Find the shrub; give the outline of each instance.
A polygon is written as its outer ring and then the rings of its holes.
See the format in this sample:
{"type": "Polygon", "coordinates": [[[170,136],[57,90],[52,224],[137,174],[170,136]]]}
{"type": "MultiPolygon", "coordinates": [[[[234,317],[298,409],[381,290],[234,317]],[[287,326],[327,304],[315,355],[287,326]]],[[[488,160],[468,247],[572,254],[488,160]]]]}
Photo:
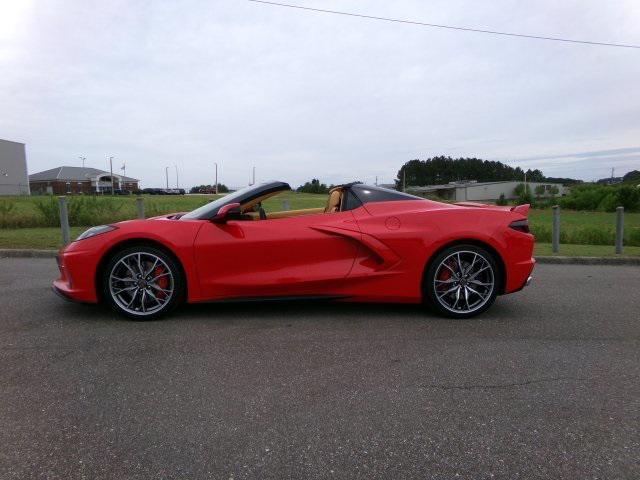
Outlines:
{"type": "Polygon", "coordinates": [[[7,216],[12,213],[15,209],[15,205],[13,203],[6,201],[2,200],[4,201],[0,201],[0,216],[7,216]]]}
{"type": "Polygon", "coordinates": [[[560,199],[560,204],[564,209],[583,210],[597,210],[610,212],[615,211],[616,207],[623,206],[629,212],[640,211],[640,189],[636,187],[627,185],[619,186],[593,185],[579,185],[573,187],[569,195],[560,199]]]}
{"type": "Polygon", "coordinates": [[[42,216],[42,225],[51,227],[60,225],[59,208],[57,199],[52,196],[49,196],[43,199],[39,199],[35,202],[35,206],[37,210],[42,216]]]}
{"type": "Polygon", "coordinates": [[[598,205],[598,211],[610,212],[614,211],[618,205],[618,197],[615,192],[608,192],[602,199],[598,205]]]}
{"type": "Polygon", "coordinates": [[[625,210],[632,211],[640,211],[640,188],[631,186],[622,186],[617,189],[617,196],[618,206],[623,206],[625,210]]]}
{"type": "Polygon", "coordinates": [[[499,198],[496,201],[496,205],[502,206],[506,206],[508,203],[504,194],[505,193],[501,193],[499,198]]]}

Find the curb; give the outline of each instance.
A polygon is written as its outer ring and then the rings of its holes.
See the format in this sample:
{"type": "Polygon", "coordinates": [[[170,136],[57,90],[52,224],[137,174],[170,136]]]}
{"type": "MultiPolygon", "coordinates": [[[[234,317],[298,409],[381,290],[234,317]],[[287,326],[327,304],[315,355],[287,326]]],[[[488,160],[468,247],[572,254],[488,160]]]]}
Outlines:
{"type": "Polygon", "coordinates": [[[48,250],[26,249],[0,249],[0,258],[55,258],[58,252],[57,250],[48,250]]]}
{"type": "MultiPolygon", "coordinates": [[[[627,265],[640,266],[640,257],[579,257],[557,256],[539,256],[535,257],[537,263],[546,264],[567,265],[571,264],[576,265],[627,265]]],[[[58,250],[15,249],[0,249],[0,258],[55,258],[58,253],[58,250]]]]}

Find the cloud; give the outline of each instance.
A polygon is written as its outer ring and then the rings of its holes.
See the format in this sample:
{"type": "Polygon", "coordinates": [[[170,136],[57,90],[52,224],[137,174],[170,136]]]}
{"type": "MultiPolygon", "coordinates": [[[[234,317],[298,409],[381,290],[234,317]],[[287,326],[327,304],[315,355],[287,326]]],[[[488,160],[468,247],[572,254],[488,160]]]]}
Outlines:
{"type": "MultiPolygon", "coordinates": [[[[163,185],[165,166],[179,165],[181,183],[189,185],[213,181],[213,162],[218,162],[221,181],[236,187],[248,183],[254,164],[259,179],[279,178],[297,185],[315,176],[328,183],[355,180],[390,182],[405,160],[443,154],[498,159],[555,175],[590,179],[608,175],[612,165],[621,170],[638,168],[637,144],[640,131],[640,90],[636,85],[640,72],[637,51],[561,44],[437,30],[275,8],[236,0],[131,3],[120,0],[112,2],[55,1],[12,11],[12,20],[20,24],[0,46],[0,137],[26,142],[31,173],[63,164],[77,164],[81,154],[91,166],[106,168],[108,155],[127,163],[127,173],[142,179],[145,186],[163,185]]],[[[640,6],[632,0],[616,2],[615,7],[596,1],[485,2],[453,1],[354,2],[300,0],[305,5],[432,22],[617,42],[640,43],[636,27],[640,19],[640,6]]]]}

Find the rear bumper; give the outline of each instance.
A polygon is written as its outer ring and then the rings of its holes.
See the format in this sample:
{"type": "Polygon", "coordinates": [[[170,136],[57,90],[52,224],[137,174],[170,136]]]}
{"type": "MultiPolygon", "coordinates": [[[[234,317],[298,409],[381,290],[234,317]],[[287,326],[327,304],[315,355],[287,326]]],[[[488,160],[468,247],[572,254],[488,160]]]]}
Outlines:
{"type": "Polygon", "coordinates": [[[536,263],[535,259],[532,258],[526,261],[517,263],[507,272],[507,284],[504,293],[513,293],[521,290],[532,282],[533,277],[531,275],[536,263]]]}

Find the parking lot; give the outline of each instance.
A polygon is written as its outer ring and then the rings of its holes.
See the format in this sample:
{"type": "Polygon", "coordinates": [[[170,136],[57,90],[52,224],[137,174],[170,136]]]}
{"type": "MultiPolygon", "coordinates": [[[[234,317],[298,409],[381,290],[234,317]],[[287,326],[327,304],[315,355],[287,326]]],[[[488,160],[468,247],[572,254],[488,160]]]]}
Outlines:
{"type": "Polygon", "coordinates": [[[489,312],[476,320],[454,321],[436,317],[415,306],[294,303],[211,304],[186,307],[164,321],[137,323],[121,319],[104,308],[64,303],[49,290],[57,269],[53,259],[0,259],[1,310],[0,315],[0,479],[48,479],[347,478],[546,478],[640,478],[640,267],[538,265],[533,284],[523,292],[499,299],[489,312]]]}

